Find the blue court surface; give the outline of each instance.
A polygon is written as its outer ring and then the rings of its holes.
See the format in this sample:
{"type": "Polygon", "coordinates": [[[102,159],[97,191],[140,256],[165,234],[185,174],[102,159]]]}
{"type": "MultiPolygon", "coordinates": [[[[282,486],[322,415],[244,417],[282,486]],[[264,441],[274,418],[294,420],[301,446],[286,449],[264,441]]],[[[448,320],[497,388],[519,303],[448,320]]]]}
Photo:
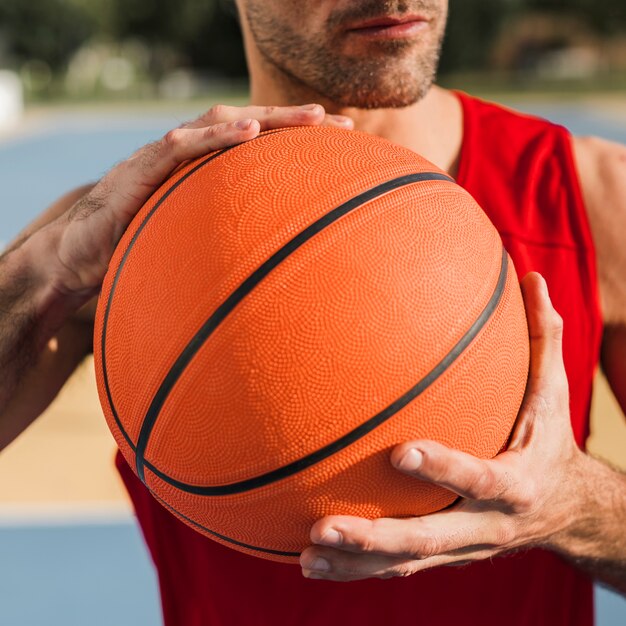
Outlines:
{"type": "MultiPolygon", "coordinates": [[[[108,522],[66,523],[39,521],[18,527],[0,519],[0,625],[7,626],[159,626],[160,620],[156,579],[139,533],[132,520],[117,520],[108,522]]],[[[67,190],[84,183],[96,180],[113,164],[194,114],[191,110],[187,115],[93,114],[56,115],[50,122],[24,134],[0,141],[0,242],[7,242],[48,204],[67,190]]],[[[530,112],[544,115],[567,126],[575,133],[594,134],[626,143],[626,121],[603,115],[579,105],[522,105],[530,112]]],[[[599,588],[597,594],[598,626],[624,626],[626,622],[626,600],[599,588]]],[[[9,476],[0,476],[0,480],[10,480],[9,476]]]]}
{"type": "MultiPolygon", "coordinates": [[[[159,612],[156,579],[143,546],[140,534],[130,519],[127,523],[50,526],[36,526],[0,529],[0,625],[5,626],[158,626],[162,624],[159,612]]],[[[598,587],[596,594],[598,626],[624,626],[626,622],[626,600],[598,587]]]]}
{"type": "Polygon", "coordinates": [[[130,518],[127,522],[4,527],[0,529],[0,625],[5,626],[156,626],[161,624],[156,579],[138,529],[130,518]]]}

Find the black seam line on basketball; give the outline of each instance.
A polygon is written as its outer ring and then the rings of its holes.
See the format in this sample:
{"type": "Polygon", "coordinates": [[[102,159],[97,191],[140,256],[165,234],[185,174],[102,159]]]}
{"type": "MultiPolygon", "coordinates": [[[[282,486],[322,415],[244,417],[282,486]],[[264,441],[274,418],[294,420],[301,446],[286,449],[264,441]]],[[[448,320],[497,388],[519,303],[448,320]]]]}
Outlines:
{"type": "MultiPolygon", "coordinates": [[[[163,203],[181,184],[203,167],[218,157],[244,144],[237,144],[222,149],[210,155],[191,170],[172,186],[155,205],[145,218],[132,238],[120,262],[110,291],[104,315],[101,347],[103,380],[108,401],[114,418],[120,432],[132,450],[136,451],[136,447],[124,428],[118,415],[111,394],[106,366],[106,334],[113,297],[122,270],[127,260],[131,250],[145,226],[163,203]]],[[[250,140],[251,141],[273,134],[284,132],[292,129],[283,128],[267,131],[250,140]]]]}
{"type": "Polygon", "coordinates": [[[508,268],[508,255],[503,246],[500,274],[493,294],[482,312],[463,336],[444,358],[431,371],[406,393],[382,411],[339,439],[307,456],[280,468],[259,476],[232,484],[217,486],[202,486],[190,485],[176,480],[152,468],[152,472],[161,479],[182,491],[201,496],[219,496],[236,494],[259,488],[286,478],[310,467],[337,453],[363,437],[391,418],[416,398],[438,379],[466,349],[493,315],[501,299],[506,283],[508,268]]]}
{"type": "Polygon", "coordinates": [[[209,337],[244,298],[253,291],[255,287],[281,263],[308,241],[347,214],[378,197],[411,184],[432,181],[454,182],[450,177],[440,173],[422,172],[402,176],[382,183],[354,197],[331,210],[299,233],[278,250],[240,284],[213,313],[191,339],[174,363],[155,394],[146,414],[139,435],[136,448],[136,471],[141,480],[144,480],[144,458],[149,439],[161,410],[173,387],[187,366],[209,337]]]}
{"type": "Polygon", "coordinates": [[[300,557],[300,552],[292,552],[280,551],[251,545],[231,538],[216,532],[202,525],[190,518],[179,512],[166,502],[148,487],[148,489],[152,495],[158,501],[167,509],[174,514],[178,515],[191,525],[198,529],[208,533],[215,537],[232,544],[252,550],[269,554],[292,557],[300,557]]]}

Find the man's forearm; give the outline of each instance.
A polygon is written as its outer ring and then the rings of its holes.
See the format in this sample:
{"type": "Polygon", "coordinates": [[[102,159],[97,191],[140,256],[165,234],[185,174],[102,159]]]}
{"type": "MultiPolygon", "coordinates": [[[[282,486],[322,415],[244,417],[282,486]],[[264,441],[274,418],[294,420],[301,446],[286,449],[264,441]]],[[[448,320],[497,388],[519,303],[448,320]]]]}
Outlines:
{"type": "Polygon", "coordinates": [[[0,258],[0,370],[3,374],[0,378],[0,412],[3,410],[16,387],[20,376],[36,356],[35,340],[36,318],[36,307],[32,293],[34,280],[27,268],[23,267],[19,260],[20,248],[7,253],[0,258]]]}
{"type": "Polygon", "coordinates": [[[626,475],[589,456],[585,456],[579,468],[579,475],[573,478],[577,487],[577,491],[570,524],[554,538],[554,549],[598,580],[626,594],[626,475]]]}
{"type": "Polygon", "coordinates": [[[52,262],[55,231],[50,229],[45,233],[36,235],[4,254],[0,260],[0,414],[4,411],[22,377],[36,362],[42,350],[72,309],[80,304],[75,297],[68,297],[55,288],[52,262]]]}

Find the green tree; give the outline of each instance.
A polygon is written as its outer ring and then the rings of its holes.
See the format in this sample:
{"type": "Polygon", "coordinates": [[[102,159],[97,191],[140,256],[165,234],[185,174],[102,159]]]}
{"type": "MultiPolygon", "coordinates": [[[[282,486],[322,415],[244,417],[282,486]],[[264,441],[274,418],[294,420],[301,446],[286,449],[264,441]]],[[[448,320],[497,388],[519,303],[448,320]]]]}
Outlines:
{"type": "Polygon", "coordinates": [[[566,12],[570,14],[578,15],[600,33],[605,34],[624,31],[626,27],[626,2],[622,0],[516,0],[520,10],[526,10],[531,9],[541,11],[548,11],[560,13],[566,12]]]}
{"type": "MultiPolygon", "coordinates": [[[[19,65],[27,59],[42,59],[55,71],[59,72],[79,46],[91,39],[118,41],[137,39],[144,41],[153,53],[152,75],[156,79],[174,66],[183,65],[197,69],[212,70],[231,75],[246,75],[245,60],[233,0],[0,0],[0,65],[19,65]]],[[[450,21],[441,63],[442,72],[480,70],[487,65],[493,44],[506,19],[529,10],[579,15],[598,33],[608,35],[626,31],[626,0],[450,0],[450,21]]]]}
{"type": "Polygon", "coordinates": [[[518,0],[450,0],[449,7],[449,19],[440,67],[442,73],[453,71],[476,71],[485,67],[492,45],[504,19],[515,12],[518,0]]]}
{"type": "MultiPolygon", "coordinates": [[[[245,62],[240,34],[235,15],[234,5],[228,0],[180,0],[176,3],[169,0],[107,0],[110,13],[108,20],[111,37],[118,39],[133,37],[144,41],[153,49],[168,51],[182,63],[193,67],[218,70],[227,74],[246,74],[245,62]]],[[[154,72],[158,75],[163,68],[155,67],[154,72]]]]}
{"type": "Polygon", "coordinates": [[[0,5],[0,48],[4,53],[0,58],[0,65],[18,65],[22,62],[33,58],[44,61],[54,70],[60,69],[79,46],[96,32],[98,23],[84,10],[67,0],[1,0],[0,5]]]}

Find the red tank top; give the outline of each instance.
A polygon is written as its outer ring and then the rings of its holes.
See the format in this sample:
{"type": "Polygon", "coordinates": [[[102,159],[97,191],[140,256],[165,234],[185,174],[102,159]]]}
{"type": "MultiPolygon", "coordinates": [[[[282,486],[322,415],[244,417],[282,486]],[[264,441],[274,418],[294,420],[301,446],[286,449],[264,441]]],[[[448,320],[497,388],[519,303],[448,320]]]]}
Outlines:
{"type": "MultiPolygon", "coordinates": [[[[340,583],[304,579],[299,567],[266,561],[239,553],[210,540],[183,524],[154,500],[118,454],[117,464],[133,501],[150,551],[158,571],[166,626],[325,626],[357,624],[364,626],[448,626],[462,624],[469,626],[590,626],[593,622],[592,586],[588,578],[550,552],[535,550],[459,568],[438,568],[408,578],[340,583]]],[[[587,436],[592,381],[597,362],[601,329],[593,248],[572,155],[570,135],[558,126],[459,94],[464,111],[464,139],[457,182],[471,192],[499,230],[520,277],[534,269],[546,277],[554,304],[564,319],[564,357],[571,390],[571,419],[578,444],[583,446],[587,436]]]]}

